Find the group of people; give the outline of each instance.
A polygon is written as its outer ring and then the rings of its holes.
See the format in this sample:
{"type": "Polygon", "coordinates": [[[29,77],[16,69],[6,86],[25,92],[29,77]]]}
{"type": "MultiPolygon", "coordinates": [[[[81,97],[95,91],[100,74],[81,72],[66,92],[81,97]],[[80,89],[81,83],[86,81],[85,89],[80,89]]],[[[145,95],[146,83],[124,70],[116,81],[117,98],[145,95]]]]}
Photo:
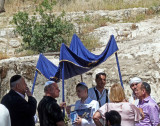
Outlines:
{"type": "Polygon", "coordinates": [[[89,89],[87,85],[83,82],[78,83],[76,86],[76,92],[79,99],[74,105],[68,105],[64,102],[58,105],[56,100],[59,96],[60,91],[58,86],[56,82],[52,81],[47,81],[44,86],[44,91],[45,95],[39,103],[37,108],[37,101],[32,95],[27,86],[23,77],[19,75],[15,75],[11,77],[10,82],[11,91],[3,97],[0,106],[0,110],[4,111],[0,112],[0,126],[35,126],[35,122],[34,117],[36,113],[36,109],[38,110],[38,114],[40,123],[40,126],[65,126],[64,118],[63,114],[61,110],[65,108],[68,116],[72,121],[72,125],[77,126],[131,126],[157,126],[159,123],[159,114],[160,110],[157,104],[150,95],[151,91],[151,86],[147,83],[142,81],[140,78],[136,77],[130,79],[129,83],[133,93],[130,99],[127,100],[123,89],[120,84],[113,84],[109,90],[105,89],[106,81],[106,73],[98,73],[95,78],[96,86],[89,89]],[[28,95],[28,100],[25,100],[25,95],[28,95]],[[71,106],[75,106],[73,111],[71,111],[71,106]]]}

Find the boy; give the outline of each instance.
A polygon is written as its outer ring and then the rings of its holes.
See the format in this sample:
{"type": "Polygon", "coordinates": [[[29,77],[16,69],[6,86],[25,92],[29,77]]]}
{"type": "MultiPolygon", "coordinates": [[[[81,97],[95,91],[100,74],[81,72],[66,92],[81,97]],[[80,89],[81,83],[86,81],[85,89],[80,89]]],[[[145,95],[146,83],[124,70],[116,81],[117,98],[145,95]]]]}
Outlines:
{"type": "MultiPolygon", "coordinates": [[[[77,101],[76,100],[75,106],[75,110],[77,114],[78,115],[73,124],[73,125],[88,126],[96,126],[92,118],[94,113],[98,110],[99,106],[99,104],[96,100],[92,100],[89,96],[88,98],[88,89],[87,85],[83,82],[81,82],[77,84],[76,89],[77,96],[81,99],[77,101]]],[[[72,107],[68,106],[66,109],[67,113],[70,114],[70,108],[72,107]]]]}

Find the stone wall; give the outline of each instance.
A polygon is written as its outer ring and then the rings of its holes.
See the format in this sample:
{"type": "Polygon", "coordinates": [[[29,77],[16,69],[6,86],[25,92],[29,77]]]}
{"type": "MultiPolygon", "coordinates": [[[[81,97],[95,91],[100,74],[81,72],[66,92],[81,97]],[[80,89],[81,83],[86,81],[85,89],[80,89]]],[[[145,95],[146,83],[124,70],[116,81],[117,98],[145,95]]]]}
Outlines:
{"type": "MultiPolygon", "coordinates": [[[[154,60],[153,55],[148,55],[144,54],[140,56],[136,57],[123,55],[120,50],[118,53],[122,77],[123,80],[126,97],[128,97],[131,95],[131,91],[129,85],[128,86],[129,79],[135,76],[139,76],[142,80],[147,82],[151,84],[152,92],[152,96],[157,100],[155,101],[159,101],[159,87],[160,89],[159,83],[160,79],[159,70],[159,59],[155,59],[154,60]]],[[[95,86],[95,74],[102,71],[106,73],[107,77],[106,88],[110,88],[112,84],[117,83],[121,84],[120,83],[115,56],[114,53],[108,60],[97,67],[81,75],[69,79],[65,81],[65,97],[67,104],[72,104],[78,99],[76,95],[75,88],[77,83],[81,81],[82,81],[86,82],[89,88],[95,86]]],[[[21,74],[25,79],[30,89],[32,88],[33,78],[34,80],[35,69],[36,63],[38,59],[38,56],[33,56],[31,57],[13,58],[5,60],[1,60],[0,63],[0,85],[1,83],[0,97],[1,97],[6,93],[9,91],[9,80],[12,75],[17,74],[21,74]]],[[[38,75],[34,92],[34,95],[38,101],[43,97],[43,86],[46,80],[47,80],[43,75],[39,74],[38,75]]],[[[54,61],[52,57],[52,62],[54,63],[58,61],[58,59],[54,58],[54,61]]],[[[61,87],[61,83],[63,82],[58,82],[60,90],[62,90],[61,87]]],[[[60,97],[57,102],[61,102],[61,92],[60,97]]],[[[49,58],[51,61],[51,57],[46,57],[49,58]]]]}

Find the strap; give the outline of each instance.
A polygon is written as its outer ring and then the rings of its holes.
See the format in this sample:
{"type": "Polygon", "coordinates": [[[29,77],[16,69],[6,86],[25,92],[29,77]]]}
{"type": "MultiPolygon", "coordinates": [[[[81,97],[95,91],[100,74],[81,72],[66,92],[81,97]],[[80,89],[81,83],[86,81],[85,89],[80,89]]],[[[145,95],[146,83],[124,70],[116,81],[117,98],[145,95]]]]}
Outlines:
{"type": "Polygon", "coordinates": [[[94,86],[94,90],[96,95],[97,100],[99,103],[99,107],[101,107],[101,104],[99,98],[98,92],[95,88],[94,86]]]}
{"type": "Polygon", "coordinates": [[[108,103],[108,90],[106,88],[106,103],[108,103]]]}
{"type": "MultiPolygon", "coordinates": [[[[101,99],[103,97],[104,93],[102,94],[101,98],[99,98],[98,92],[95,88],[94,86],[94,89],[96,96],[98,103],[99,101],[99,106],[101,107],[100,99],[101,99]]],[[[106,103],[108,103],[108,90],[106,88],[106,103]]]]}

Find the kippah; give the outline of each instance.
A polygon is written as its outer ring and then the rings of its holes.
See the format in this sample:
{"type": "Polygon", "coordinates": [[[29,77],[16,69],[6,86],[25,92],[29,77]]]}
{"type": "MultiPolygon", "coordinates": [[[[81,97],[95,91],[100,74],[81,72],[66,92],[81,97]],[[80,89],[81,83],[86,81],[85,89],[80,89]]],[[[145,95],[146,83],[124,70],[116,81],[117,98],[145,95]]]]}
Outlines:
{"type": "Polygon", "coordinates": [[[44,86],[45,87],[51,84],[55,83],[55,81],[47,81],[44,86]]]}
{"type": "Polygon", "coordinates": [[[86,84],[87,83],[81,82],[77,84],[80,84],[88,88],[86,84]]]}
{"type": "Polygon", "coordinates": [[[143,81],[139,78],[137,77],[133,77],[135,78],[131,78],[129,82],[130,85],[134,83],[139,83],[143,81]]]}
{"type": "Polygon", "coordinates": [[[10,82],[10,83],[14,82],[18,80],[23,76],[20,75],[15,75],[11,77],[10,82]]]}

